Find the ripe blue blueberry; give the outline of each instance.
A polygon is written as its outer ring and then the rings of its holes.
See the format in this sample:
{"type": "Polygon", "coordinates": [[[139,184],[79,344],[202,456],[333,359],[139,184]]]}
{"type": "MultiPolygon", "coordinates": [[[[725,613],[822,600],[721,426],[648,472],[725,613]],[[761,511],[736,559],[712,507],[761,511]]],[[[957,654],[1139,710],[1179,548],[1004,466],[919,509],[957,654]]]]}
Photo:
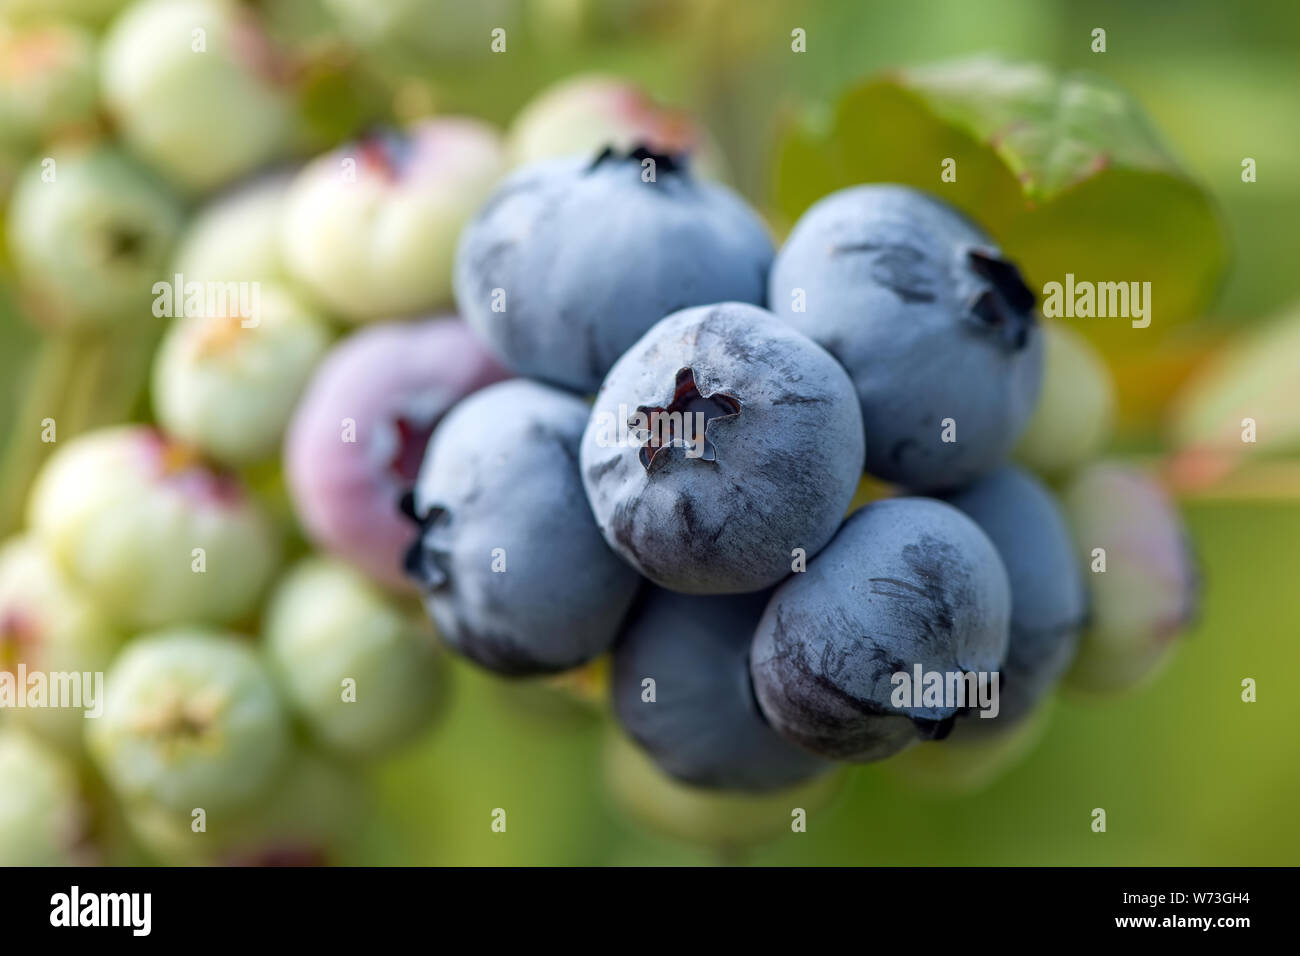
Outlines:
{"type": "Polygon", "coordinates": [[[680,311],[660,321],[614,366],[598,394],[582,447],[582,475],[597,521],[610,545],[658,585],[687,593],[740,593],[772,586],[791,572],[794,563],[821,550],[837,529],[858,484],[864,454],[861,418],[848,376],[825,350],[760,308],[740,303],[724,303],[680,311]]]}
{"type": "Polygon", "coordinates": [[[1004,461],[1033,412],[1040,386],[1043,358],[1033,294],[988,236],[949,206],[916,190],[894,185],[870,185],[841,190],[817,202],[801,217],[773,264],[768,297],[774,312],[833,353],[848,370],[860,399],[865,426],[867,471],[888,481],[925,491],[958,488],[1004,461]]]}
{"type": "Polygon", "coordinates": [[[914,675],[917,664],[924,673],[995,672],[1007,652],[1010,603],[1007,574],[991,541],[968,517],[944,502],[915,498],[877,501],[852,514],[822,554],[776,589],[757,628],[750,657],[756,697],[771,725],[789,738],[824,756],[861,761],[887,758],[921,737],[940,738],[950,729],[958,711],[952,700],[898,706],[894,700],[896,674],[914,675]]]}
{"type": "Polygon", "coordinates": [[[963,720],[957,727],[958,735],[1004,729],[1028,716],[1036,703],[1057,684],[1072,662],[1087,610],[1086,592],[1074,545],[1062,510],[1042,483],[1020,469],[1007,465],[946,499],[976,522],[994,544],[1007,571],[1012,601],[1008,652],[1000,676],[1000,711],[997,717],[963,720]]]}
{"type": "Polygon", "coordinates": [[[578,473],[578,447],[589,409],[581,399],[543,385],[517,380],[493,385],[460,402],[435,429],[408,508],[421,527],[407,557],[407,571],[423,589],[425,603],[445,640],[468,657],[495,671],[515,675],[561,671],[586,662],[609,648],[638,586],[638,576],[606,546],[591,516],[578,473]]]}
{"type": "Polygon", "coordinates": [[[606,150],[593,161],[590,157],[549,160],[526,166],[504,182],[463,233],[457,255],[454,284],[461,313],[519,373],[580,391],[594,392],[614,362],[654,324],[669,313],[688,307],[729,300],[763,304],[773,247],[762,222],[740,198],[724,187],[697,180],[681,159],[637,149],[625,155],[606,150]]]}
{"type": "Polygon", "coordinates": [[[691,596],[653,588],[634,611],[612,656],[612,707],[625,731],[649,753],[661,769],[681,781],[707,787],[761,792],[791,786],[830,766],[780,736],[768,726],[754,698],[748,664],[751,637],[767,602],[768,592],[721,596],[691,596]]]}

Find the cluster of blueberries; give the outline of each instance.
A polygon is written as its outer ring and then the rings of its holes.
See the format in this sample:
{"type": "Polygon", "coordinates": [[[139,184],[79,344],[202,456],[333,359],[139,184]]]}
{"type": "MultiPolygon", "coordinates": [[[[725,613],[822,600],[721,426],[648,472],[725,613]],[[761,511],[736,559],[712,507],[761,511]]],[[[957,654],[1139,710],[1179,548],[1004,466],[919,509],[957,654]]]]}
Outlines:
{"type": "Polygon", "coordinates": [[[686,160],[641,148],[530,164],[502,183],[461,235],[454,272],[457,301],[467,323],[520,378],[489,385],[459,401],[434,429],[405,509],[419,529],[404,564],[446,642],[474,661],[504,675],[546,674],[577,668],[612,650],[612,708],[623,727],[666,773],[699,786],[759,792],[798,783],[841,761],[881,760],[922,739],[991,734],[1021,722],[1070,666],[1088,607],[1083,574],[1061,508],[1039,480],[1006,462],[1037,401],[1045,361],[1034,296],[988,235],[941,200],[900,185],[864,185],[836,192],[809,208],[778,252],[759,217],[732,191],[694,176],[686,160]],[[895,689],[918,668],[923,673],[998,675],[998,716],[980,719],[970,701],[925,698],[899,705],[895,689]],[[866,473],[899,491],[848,513],[866,473]]]}

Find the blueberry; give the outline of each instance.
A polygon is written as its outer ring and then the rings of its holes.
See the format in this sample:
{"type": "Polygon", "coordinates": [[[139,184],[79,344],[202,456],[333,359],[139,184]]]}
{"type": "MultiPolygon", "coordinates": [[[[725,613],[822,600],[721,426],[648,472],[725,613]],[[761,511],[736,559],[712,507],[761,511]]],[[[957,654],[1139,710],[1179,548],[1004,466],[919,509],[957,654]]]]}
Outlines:
{"type": "Polygon", "coordinates": [[[35,478],[28,502],[28,525],[74,583],[126,628],[142,628],[194,622],[219,623],[239,620],[252,611],[279,563],[281,542],[275,523],[233,474],[207,466],[190,447],[146,426],[124,425],[86,433],[60,445],[35,478]]]}
{"type": "Polygon", "coordinates": [[[293,277],[320,302],[349,321],[359,322],[422,314],[451,302],[453,258],[462,228],[505,170],[504,148],[495,129],[477,120],[450,117],[423,121],[409,130],[376,132],[316,159],[301,171],[292,184],[285,208],[282,236],[284,262],[293,277]]]}
{"type": "Polygon", "coordinates": [[[86,830],[87,814],[80,796],[75,767],[63,756],[16,727],[0,728],[0,866],[71,866],[88,862],[79,856],[78,846],[86,830]]]}
{"type": "Polygon", "coordinates": [[[1006,459],[1035,407],[1042,373],[1042,340],[1036,326],[1034,295],[987,235],[947,205],[918,191],[895,185],[870,185],[841,190],[817,202],[801,217],[773,264],[769,290],[771,309],[833,353],[849,372],[861,403],[867,439],[866,469],[877,477],[921,491],[959,488],[1006,459]]]}
{"type": "Polygon", "coordinates": [[[748,666],[751,638],[768,599],[767,592],[724,596],[691,596],[653,588],[635,610],[613,654],[611,694],[613,708],[623,728],[638,742],[664,771],[681,781],[705,787],[747,791],[766,791],[795,785],[828,768],[827,764],[779,736],[767,724],[754,698],[748,666]],[[654,680],[654,701],[644,700],[646,679],[654,680]]]}
{"type": "Polygon", "coordinates": [[[112,23],[102,46],[100,85],[117,129],[133,151],[185,189],[196,192],[216,187],[278,156],[292,140],[293,116],[285,54],[271,43],[262,24],[250,10],[218,0],[145,0],[133,4],[112,23]],[[203,30],[204,49],[194,49],[196,28],[203,30]]]}
{"type": "Polygon", "coordinates": [[[348,561],[391,590],[410,591],[413,587],[402,571],[402,557],[411,537],[410,525],[397,508],[402,496],[413,487],[428,440],[439,419],[462,397],[509,374],[461,321],[442,318],[413,323],[382,323],[354,333],[332,348],[315,372],[290,421],[284,446],[284,472],[294,509],[309,538],[320,548],[348,561]]]}
{"type": "Polygon", "coordinates": [[[843,775],[835,773],[820,774],[796,786],[776,791],[756,793],[699,788],[679,781],[665,774],[646,754],[620,734],[611,732],[606,739],[604,758],[604,780],[617,806],[634,820],[652,830],[678,840],[713,849],[727,857],[791,831],[792,811],[801,809],[811,816],[825,807],[839,790],[843,775]]]}
{"type": "Polygon", "coordinates": [[[1183,522],[1167,492],[1150,476],[1130,466],[1102,460],[1083,469],[1063,488],[1062,502],[1090,593],[1090,620],[1080,642],[1078,654],[1064,681],[1068,688],[1094,694],[1114,693],[1132,688],[1152,678],[1170,658],[1180,636],[1192,622],[1198,610],[1200,586],[1199,573],[1183,522]]]}
{"type": "Polygon", "coordinates": [[[950,699],[926,706],[895,706],[893,676],[902,672],[913,678],[917,664],[924,673],[995,672],[1005,655],[1009,636],[1010,594],[1006,572],[992,542],[968,517],[944,502],[915,498],[883,500],[868,505],[851,515],[822,553],[775,591],[758,626],[750,656],[756,698],[772,726],[791,739],[824,756],[861,761],[887,758],[921,737],[942,737],[959,712],[950,699]]]}
{"type": "Polygon", "coordinates": [[[617,78],[596,74],[586,74],[566,79],[542,91],[523,108],[512,123],[509,135],[510,158],[516,166],[540,160],[581,154],[596,155],[607,145],[624,152],[642,145],[658,153],[690,153],[692,170],[704,176],[718,180],[724,164],[717,144],[689,114],[657,104],[641,87],[617,78]]]}
{"type": "Polygon", "coordinates": [[[697,180],[680,159],[639,150],[537,162],[520,170],[502,184],[462,235],[455,266],[456,298],[463,315],[518,372],[578,391],[593,392],[614,362],[656,322],[677,309],[728,300],[762,304],[773,249],[764,225],[739,197],[723,187],[697,180]],[[649,163],[654,163],[654,181],[643,180],[649,163]]]}
{"type": "Polygon", "coordinates": [[[290,172],[277,171],[240,184],[215,197],[199,209],[187,225],[177,245],[172,262],[172,272],[184,275],[185,281],[236,282],[272,281],[283,283],[288,279],[281,252],[281,232],[288,191],[293,178],[290,172]]]}
{"type": "Polygon", "coordinates": [[[580,665],[608,649],[639,584],[636,574],[606,546],[593,520],[578,474],[578,448],[589,409],[579,398],[534,382],[510,381],[489,387],[459,403],[435,431],[420,471],[411,510],[420,527],[407,559],[408,571],[423,589],[425,602],[446,642],[489,669],[512,675],[559,671],[580,665]]]}
{"type": "Polygon", "coordinates": [[[38,160],[28,167],[15,185],[8,217],[9,244],[18,277],[41,320],[57,326],[140,326],[151,319],[148,312],[152,285],[166,274],[166,265],[183,217],[177,198],[133,161],[111,146],[56,150],[51,167],[38,160]]]}
{"type": "Polygon", "coordinates": [[[6,80],[0,87],[0,141],[29,148],[58,133],[92,124],[96,105],[96,51],[94,39],[86,30],[64,23],[50,22],[26,28],[4,30],[0,35],[0,73],[6,80]]]}
{"type": "Polygon", "coordinates": [[[365,799],[355,769],[308,748],[295,748],[265,794],[252,804],[232,812],[206,812],[203,829],[195,831],[192,810],[177,812],[151,801],[136,801],[124,808],[126,821],[134,837],[159,862],[170,865],[323,865],[331,861],[332,855],[358,825],[358,818],[365,810],[365,799]]]}
{"type": "Polygon", "coordinates": [[[106,676],[104,711],[99,719],[87,722],[87,746],[114,792],[126,803],[150,802],[177,814],[187,814],[197,807],[214,814],[241,811],[265,795],[285,765],[290,753],[290,725],[271,678],[250,644],[238,636],[195,628],[180,628],[141,636],[131,641],[106,676]]]}
{"type": "Polygon", "coordinates": [[[946,500],[972,518],[993,542],[1007,571],[1012,599],[1008,653],[1000,669],[999,714],[994,718],[974,717],[958,723],[959,734],[1001,731],[1026,717],[1041,698],[1053,689],[1072,662],[1088,608],[1082,574],[1065,517],[1052,495],[1037,479],[1018,468],[1007,466],[992,472],[946,500]]]}
{"type": "Polygon", "coordinates": [[[155,356],[152,373],[152,397],[157,420],[172,435],[196,445],[215,459],[231,465],[254,464],[274,457],[296,401],[330,342],[330,331],[324,320],[283,287],[272,283],[260,283],[247,317],[234,308],[223,314],[189,315],[173,320],[155,356]]]}
{"type": "Polygon", "coordinates": [[[442,701],[442,668],[434,631],[418,607],[408,608],[384,596],[358,572],[337,561],[311,557],[293,568],[273,592],[263,621],[271,664],[290,704],[320,744],[345,755],[362,757],[392,750],[426,727],[442,701]]]}
{"type": "Polygon", "coordinates": [[[1079,332],[1057,320],[1045,320],[1042,325],[1044,364],[1042,392],[1035,410],[1014,448],[1014,460],[1043,476],[1057,477],[1069,474],[1097,456],[1109,440],[1115,418],[1116,402],[1114,382],[1104,359],[1079,332]]]}
{"type": "MultiPolygon", "coordinates": [[[[100,607],[69,581],[47,550],[30,534],[10,539],[0,546],[0,672],[16,673],[19,664],[25,666],[27,673],[93,673],[105,671],[122,637],[100,607]]],[[[12,708],[6,718],[73,752],[79,750],[86,721],[84,710],[70,707],[12,708]]]]}
{"type": "Polygon", "coordinates": [[[582,445],[582,476],[598,523],[610,545],[659,586],[690,593],[737,593],[768,588],[790,573],[799,556],[810,557],[831,539],[852,499],[861,474],[863,439],[860,415],[848,377],[828,353],[760,308],[738,302],[682,310],[657,323],[612,369],[598,395],[582,445]],[[642,430],[629,434],[624,426],[639,414],[642,430]]]}

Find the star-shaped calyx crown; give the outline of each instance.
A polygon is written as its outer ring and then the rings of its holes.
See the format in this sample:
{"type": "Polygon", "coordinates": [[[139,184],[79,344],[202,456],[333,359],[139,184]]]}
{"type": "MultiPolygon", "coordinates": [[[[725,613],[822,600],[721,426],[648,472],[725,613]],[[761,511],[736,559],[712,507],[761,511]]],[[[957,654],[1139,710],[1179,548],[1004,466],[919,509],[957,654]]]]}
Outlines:
{"type": "Polygon", "coordinates": [[[399,500],[399,510],[418,527],[417,536],[405,553],[403,560],[403,571],[425,590],[431,590],[444,586],[450,580],[447,565],[449,558],[446,553],[430,545],[427,540],[427,531],[448,516],[448,510],[441,506],[431,507],[425,514],[420,515],[416,506],[413,492],[407,490],[399,500]]]}
{"type": "Polygon", "coordinates": [[[1027,345],[1030,331],[1036,323],[1034,294],[1025,283],[1016,265],[990,251],[975,249],[968,251],[967,259],[972,270],[991,284],[992,288],[982,290],[974,296],[968,306],[971,313],[985,325],[998,331],[1006,345],[1018,351],[1027,345]]]}
{"type": "Polygon", "coordinates": [[[711,461],[717,459],[717,450],[708,437],[707,430],[711,421],[738,416],[741,411],[741,404],[734,396],[720,392],[703,395],[696,384],[694,369],[685,366],[677,372],[673,398],[667,406],[637,406],[638,417],[628,422],[635,430],[647,432],[638,453],[639,460],[648,474],[659,455],[667,448],[677,446],[685,448],[688,457],[711,461]]]}

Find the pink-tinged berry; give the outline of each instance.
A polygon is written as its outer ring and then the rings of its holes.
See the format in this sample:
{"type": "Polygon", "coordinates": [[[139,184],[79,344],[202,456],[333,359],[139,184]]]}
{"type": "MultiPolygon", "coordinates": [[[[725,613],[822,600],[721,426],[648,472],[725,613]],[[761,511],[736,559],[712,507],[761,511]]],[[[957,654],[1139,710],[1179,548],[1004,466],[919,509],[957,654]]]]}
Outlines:
{"type": "Polygon", "coordinates": [[[1063,491],[1061,500],[1091,595],[1090,619],[1073,666],[1064,679],[1067,687],[1088,692],[1112,692],[1132,688],[1155,674],[1171,655],[1177,639],[1195,617],[1201,584],[1184,525],[1170,497],[1151,477],[1134,468],[1111,462],[1100,462],[1083,469],[1063,491]]]}
{"type": "Polygon", "coordinates": [[[624,153],[641,144],[656,153],[689,155],[693,170],[708,178],[725,178],[725,165],[719,148],[705,129],[686,112],[661,105],[635,84],[610,76],[595,74],[569,78],[544,90],[518,113],[509,131],[508,145],[512,165],[522,165],[543,159],[575,155],[594,156],[607,146],[624,153]]]}
{"type": "Polygon", "coordinates": [[[450,303],[452,264],[460,230],[489,193],[504,169],[503,150],[495,130],[479,121],[461,118],[441,118],[424,122],[405,132],[377,133],[312,161],[295,179],[288,198],[282,236],[284,260],[291,275],[322,304],[348,320],[357,322],[425,313],[450,303]]]}
{"type": "Polygon", "coordinates": [[[73,586],[45,548],[31,535],[22,535],[0,544],[0,673],[27,674],[27,687],[15,685],[19,695],[32,689],[32,674],[45,688],[41,706],[20,707],[7,711],[7,717],[64,748],[75,751],[80,747],[87,713],[94,705],[84,695],[95,692],[94,675],[106,671],[121,636],[97,606],[81,590],[73,586]],[[65,699],[60,691],[51,691],[53,675],[77,675],[75,688],[77,700],[65,699]],[[81,703],[81,707],[51,705],[81,703]],[[89,687],[84,675],[91,675],[89,687]]]}
{"type": "Polygon", "coordinates": [[[185,190],[202,191],[214,188],[275,158],[287,145],[293,129],[292,101],[286,83],[287,66],[250,10],[225,0],[145,0],[132,4],[114,21],[104,41],[100,78],[104,98],[127,145],[185,190]]]}
{"type": "Polygon", "coordinates": [[[251,612],[280,559],[278,531],[236,477],[207,465],[192,448],[146,426],[128,425],[99,430],[73,439],[53,454],[36,478],[28,504],[29,526],[71,578],[126,627],[143,628],[186,622],[231,622],[251,612]]]}
{"type": "Polygon", "coordinates": [[[314,544],[354,564],[379,583],[401,592],[413,590],[402,570],[403,556],[415,537],[414,528],[398,508],[403,495],[412,489],[433,427],[459,399],[509,375],[462,321],[443,318],[412,323],[387,323],[366,328],[341,341],[322,362],[294,413],[285,442],[285,475],[297,516],[314,544]]]}

